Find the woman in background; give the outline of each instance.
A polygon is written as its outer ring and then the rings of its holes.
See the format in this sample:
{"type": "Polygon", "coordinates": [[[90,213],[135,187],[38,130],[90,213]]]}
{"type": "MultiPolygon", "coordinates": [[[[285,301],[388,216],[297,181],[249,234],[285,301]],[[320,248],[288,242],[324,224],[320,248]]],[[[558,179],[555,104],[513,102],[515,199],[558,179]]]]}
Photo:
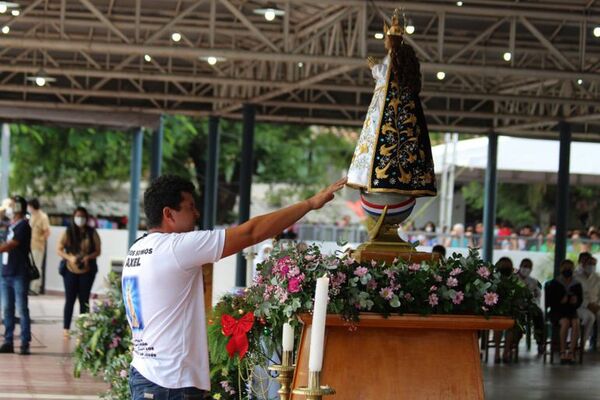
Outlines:
{"type": "Polygon", "coordinates": [[[97,259],[101,252],[101,244],[99,236],[96,230],[88,225],[89,215],[86,209],[78,206],[74,211],[71,223],[60,239],[57,251],[59,256],[63,259],[60,266],[60,272],[63,277],[65,292],[65,302],[63,320],[64,336],[68,339],[75,300],[79,298],[80,313],[87,313],[89,309],[89,299],[95,276],[97,272],[97,259]]]}

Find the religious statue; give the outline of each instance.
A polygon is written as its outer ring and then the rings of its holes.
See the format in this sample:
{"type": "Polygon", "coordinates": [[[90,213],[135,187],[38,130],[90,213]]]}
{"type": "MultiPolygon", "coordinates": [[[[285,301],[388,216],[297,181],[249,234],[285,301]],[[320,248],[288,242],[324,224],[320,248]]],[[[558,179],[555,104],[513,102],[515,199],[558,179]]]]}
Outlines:
{"type": "Polygon", "coordinates": [[[396,232],[396,225],[405,220],[413,210],[417,197],[435,196],[437,192],[430,140],[425,118],[419,97],[421,86],[420,64],[412,47],[403,40],[404,28],[400,23],[401,15],[397,9],[393,15],[390,26],[384,23],[385,47],[388,52],[387,56],[379,63],[371,56],[367,60],[376,83],[373,95],[348,173],[348,186],[361,190],[361,202],[363,208],[372,219],[369,231],[371,240],[396,244],[401,241],[396,232]]]}

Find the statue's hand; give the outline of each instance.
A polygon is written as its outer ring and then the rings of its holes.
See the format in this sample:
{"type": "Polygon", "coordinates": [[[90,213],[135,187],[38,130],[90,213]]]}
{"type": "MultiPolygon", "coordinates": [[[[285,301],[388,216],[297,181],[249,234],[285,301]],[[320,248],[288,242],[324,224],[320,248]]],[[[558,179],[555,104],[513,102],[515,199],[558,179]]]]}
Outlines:
{"type": "Polygon", "coordinates": [[[374,57],[369,56],[368,58],[367,56],[367,62],[370,68],[372,69],[378,62],[374,57]]]}

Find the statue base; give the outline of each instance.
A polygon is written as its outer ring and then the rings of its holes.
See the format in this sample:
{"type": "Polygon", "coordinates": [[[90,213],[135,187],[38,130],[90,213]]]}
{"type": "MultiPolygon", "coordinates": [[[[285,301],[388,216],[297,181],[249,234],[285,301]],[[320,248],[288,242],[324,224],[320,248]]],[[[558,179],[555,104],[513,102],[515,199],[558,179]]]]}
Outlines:
{"type": "Polygon", "coordinates": [[[396,259],[401,259],[409,262],[420,263],[426,261],[438,261],[439,257],[437,254],[416,251],[409,243],[396,241],[369,241],[362,244],[355,250],[351,253],[353,258],[360,262],[368,262],[372,260],[380,262],[392,263],[396,259]]]}

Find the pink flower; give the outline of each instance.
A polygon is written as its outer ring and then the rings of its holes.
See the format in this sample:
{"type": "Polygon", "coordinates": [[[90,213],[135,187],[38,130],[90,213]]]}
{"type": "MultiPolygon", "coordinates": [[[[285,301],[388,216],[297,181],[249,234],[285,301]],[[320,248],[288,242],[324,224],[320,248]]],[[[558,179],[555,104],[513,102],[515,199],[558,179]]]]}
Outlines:
{"type": "Polygon", "coordinates": [[[372,279],[368,281],[367,286],[368,289],[372,290],[376,289],[378,285],[376,280],[374,279],[372,279]]]}
{"type": "Polygon", "coordinates": [[[355,263],[357,261],[354,258],[350,257],[349,257],[344,260],[344,264],[347,266],[349,266],[355,263]]]}
{"type": "Polygon", "coordinates": [[[263,282],[263,277],[261,273],[259,272],[258,271],[253,279],[254,286],[255,285],[261,285],[263,282]]]}
{"type": "Polygon", "coordinates": [[[484,295],[484,301],[487,306],[492,306],[498,303],[499,297],[497,293],[493,292],[486,292],[484,295]]]}
{"type": "Polygon", "coordinates": [[[409,293],[405,293],[404,296],[405,299],[410,302],[411,301],[414,299],[412,295],[409,293]]]}
{"type": "Polygon", "coordinates": [[[300,274],[300,270],[299,267],[295,266],[291,268],[290,268],[287,274],[288,278],[291,278],[299,275],[300,274]]]}
{"type": "Polygon", "coordinates": [[[344,283],[345,283],[347,278],[345,274],[341,272],[337,272],[335,275],[331,275],[331,284],[332,288],[338,288],[344,283]]]}
{"type": "Polygon", "coordinates": [[[118,336],[117,336],[115,337],[114,337],[111,343],[110,345],[109,343],[109,348],[112,349],[117,348],[121,340],[122,339],[118,336]]]}
{"type": "Polygon", "coordinates": [[[354,274],[355,275],[359,277],[363,277],[364,276],[368,273],[368,269],[366,267],[362,267],[360,266],[355,269],[354,274]]]}
{"type": "Polygon", "coordinates": [[[462,303],[462,302],[464,298],[464,293],[461,291],[457,291],[453,297],[452,299],[453,303],[457,305],[462,303]]]}
{"type": "Polygon", "coordinates": [[[286,302],[288,298],[288,291],[280,286],[277,286],[275,289],[275,294],[276,298],[278,298],[280,303],[282,304],[286,302]]]}
{"type": "Polygon", "coordinates": [[[398,262],[398,258],[397,257],[393,259],[392,264],[396,264],[398,262]]]}
{"type": "Polygon", "coordinates": [[[317,257],[314,255],[307,255],[303,258],[307,261],[312,261],[317,257]]]}
{"type": "Polygon", "coordinates": [[[457,279],[453,277],[449,277],[446,282],[446,285],[449,287],[456,287],[458,285],[458,281],[457,279]]]}
{"type": "Polygon", "coordinates": [[[421,265],[417,263],[412,263],[414,264],[409,265],[408,269],[413,272],[419,271],[421,269],[421,265]]]}
{"type": "Polygon", "coordinates": [[[454,268],[452,271],[451,269],[450,276],[455,276],[461,274],[463,272],[461,268],[454,268]]]}
{"type": "Polygon", "coordinates": [[[296,277],[292,278],[291,278],[288,283],[288,292],[291,293],[296,293],[300,291],[300,280],[296,277]]]}
{"type": "Polygon", "coordinates": [[[429,290],[430,292],[437,291],[438,288],[436,287],[438,286],[432,285],[429,290]]]}
{"type": "Polygon", "coordinates": [[[442,278],[440,275],[435,275],[434,278],[437,282],[442,282],[443,279],[442,278]]]}
{"type": "Polygon", "coordinates": [[[431,306],[434,306],[438,305],[439,299],[437,295],[438,294],[433,293],[429,295],[428,302],[431,306]]]}
{"type": "Polygon", "coordinates": [[[388,277],[388,279],[394,279],[396,275],[396,272],[390,269],[385,269],[382,273],[388,277]]]}
{"type": "Polygon", "coordinates": [[[280,276],[282,277],[286,277],[289,272],[289,266],[285,265],[283,265],[280,269],[280,276]]]}
{"type": "Polygon", "coordinates": [[[477,274],[483,278],[487,279],[490,275],[490,272],[488,268],[482,266],[477,269],[477,274]]]}
{"type": "Polygon", "coordinates": [[[123,369],[122,369],[119,374],[121,378],[125,378],[129,375],[128,374],[127,370],[123,369]]]}
{"type": "Polygon", "coordinates": [[[376,262],[378,261],[372,260],[371,261],[371,265],[372,267],[376,267],[378,263],[376,262]]]}
{"type": "Polygon", "coordinates": [[[386,288],[382,288],[379,293],[381,297],[387,300],[391,300],[392,299],[394,294],[392,289],[389,287],[384,287],[386,288]]]}

